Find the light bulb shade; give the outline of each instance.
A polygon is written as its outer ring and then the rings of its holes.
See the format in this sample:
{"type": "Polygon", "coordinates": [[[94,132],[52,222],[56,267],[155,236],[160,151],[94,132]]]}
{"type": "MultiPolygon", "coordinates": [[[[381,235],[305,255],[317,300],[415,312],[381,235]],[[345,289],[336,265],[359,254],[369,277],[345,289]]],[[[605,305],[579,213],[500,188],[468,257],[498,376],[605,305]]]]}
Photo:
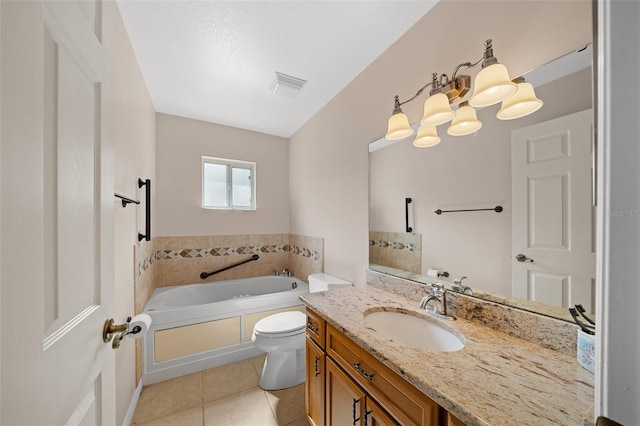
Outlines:
{"type": "Polygon", "coordinates": [[[456,114],[450,126],[447,131],[448,134],[454,136],[463,136],[471,134],[477,131],[482,127],[482,123],[477,119],[477,115],[475,109],[468,105],[461,105],[456,112],[456,114]]]}
{"type": "Polygon", "coordinates": [[[511,81],[506,68],[503,64],[497,63],[482,69],[477,75],[475,79],[474,92],[472,96],[469,100],[469,105],[476,107],[484,107],[492,105],[502,101],[508,97],[514,94],[517,88],[516,84],[511,81]]]}
{"type": "Polygon", "coordinates": [[[521,82],[517,84],[517,89],[516,93],[502,102],[501,108],[497,114],[497,118],[503,120],[508,120],[520,118],[535,112],[543,106],[543,101],[536,97],[533,86],[529,83],[525,82],[521,82]]]}
{"type": "Polygon", "coordinates": [[[437,93],[426,99],[424,106],[424,115],[420,123],[422,126],[436,126],[448,122],[455,116],[455,112],[451,108],[447,95],[441,93],[437,93]]]}
{"type": "Polygon", "coordinates": [[[437,145],[441,140],[437,133],[437,130],[435,126],[426,126],[420,125],[416,138],[413,143],[414,146],[422,148],[427,147],[431,147],[437,145]]]}
{"type": "Polygon", "coordinates": [[[413,134],[413,130],[409,124],[408,117],[404,113],[400,112],[392,115],[388,121],[388,130],[385,136],[386,140],[397,140],[402,139],[409,136],[413,134]]]}

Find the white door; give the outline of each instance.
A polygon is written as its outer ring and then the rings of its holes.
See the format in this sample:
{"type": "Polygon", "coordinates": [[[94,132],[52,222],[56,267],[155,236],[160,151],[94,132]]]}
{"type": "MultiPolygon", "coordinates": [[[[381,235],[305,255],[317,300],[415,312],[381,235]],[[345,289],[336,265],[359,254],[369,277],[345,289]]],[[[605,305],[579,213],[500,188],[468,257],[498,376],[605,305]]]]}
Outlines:
{"type": "Polygon", "coordinates": [[[581,303],[589,313],[594,311],[595,275],[595,259],[592,199],[592,110],[587,110],[514,131],[512,135],[512,288],[513,296],[562,307],[569,307],[581,303]]]}
{"type": "Polygon", "coordinates": [[[108,55],[110,41],[104,42],[106,23],[112,20],[111,2],[85,0],[53,2],[3,0],[0,4],[1,60],[0,242],[1,258],[1,425],[115,424],[115,356],[110,344],[102,342],[102,326],[112,311],[113,287],[113,162],[108,131],[110,124],[109,107],[110,79],[108,55]]]}

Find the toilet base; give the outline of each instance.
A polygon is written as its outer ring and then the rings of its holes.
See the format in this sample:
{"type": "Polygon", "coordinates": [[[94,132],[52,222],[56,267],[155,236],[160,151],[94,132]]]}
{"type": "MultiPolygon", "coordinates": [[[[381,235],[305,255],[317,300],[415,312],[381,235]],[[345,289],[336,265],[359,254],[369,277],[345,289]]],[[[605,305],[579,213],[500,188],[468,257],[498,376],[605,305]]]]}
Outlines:
{"type": "Polygon", "coordinates": [[[259,384],[260,388],[267,390],[276,390],[283,389],[298,385],[305,382],[305,348],[300,350],[283,352],[267,352],[263,369],[259,384]]]}

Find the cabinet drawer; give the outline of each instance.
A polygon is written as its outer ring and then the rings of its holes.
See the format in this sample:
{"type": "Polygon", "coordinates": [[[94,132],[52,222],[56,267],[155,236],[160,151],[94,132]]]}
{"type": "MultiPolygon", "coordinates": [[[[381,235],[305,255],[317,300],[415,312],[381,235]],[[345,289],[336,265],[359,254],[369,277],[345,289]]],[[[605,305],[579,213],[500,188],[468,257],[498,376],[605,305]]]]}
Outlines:
{"type": "Polygon", "coordinates": [[[324,350],[325,346],[325,320],[317,314],[311,310],[307,308],[306,315],[307,313],[307,334],[320,348],[324,350]]]}
{"type": "Polygon", "coordinates": [[[440,406],[423,394],[409,383],[342,334],[331,325],[327,323],[326,351],[329,356],[333,357],[340,366],[358,383],[391,415],[401,424],[430,425],[439,425],[444,411],[440,406]]]}

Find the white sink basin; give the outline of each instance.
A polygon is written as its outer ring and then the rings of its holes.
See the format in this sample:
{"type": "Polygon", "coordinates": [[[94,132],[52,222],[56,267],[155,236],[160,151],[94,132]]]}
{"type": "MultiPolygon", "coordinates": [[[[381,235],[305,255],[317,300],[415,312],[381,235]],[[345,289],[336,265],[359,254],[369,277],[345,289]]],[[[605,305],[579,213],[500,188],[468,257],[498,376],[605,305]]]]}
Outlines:
{"type": "Polygon", "coordinates": [[[365,324],[370,328],[392,341],[433,352],[451,352],[461,350],[464,346],[463,340],[458,336],[440,326],[434,321],[399,312],[378,311],[365,314],[365,324]]]}

